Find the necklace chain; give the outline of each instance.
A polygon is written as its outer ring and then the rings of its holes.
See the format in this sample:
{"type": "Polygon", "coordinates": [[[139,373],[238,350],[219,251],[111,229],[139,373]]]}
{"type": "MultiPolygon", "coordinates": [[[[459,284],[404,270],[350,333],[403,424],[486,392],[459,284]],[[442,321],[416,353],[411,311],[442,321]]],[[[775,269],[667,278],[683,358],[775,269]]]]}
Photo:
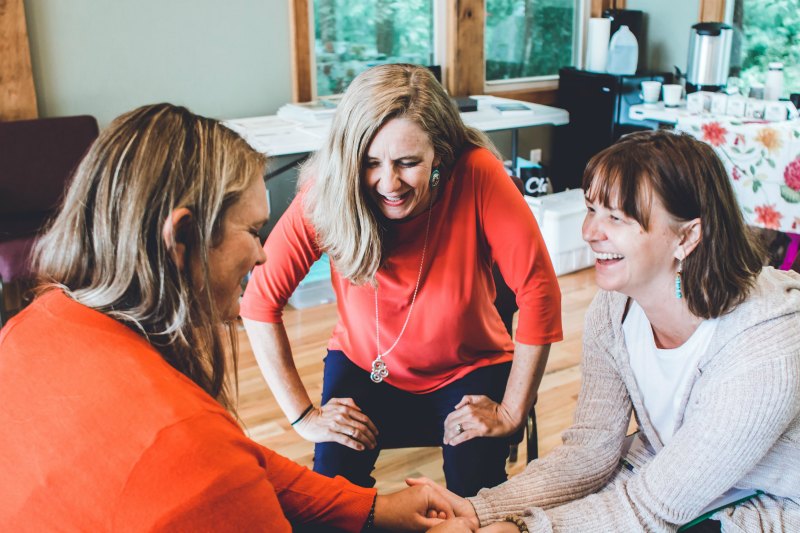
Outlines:
{"type": "Polygon", "coordinates": [[[376,342],[377,357],[372,364],[372,370],[369,378],[376,383],[382,382],[389,374],[385,361],[382,358],[390,354],[397,345],[402,337],[405,331],[410,319],[420,284],[428,241],[432,210],[433,198],[431,197],[428,213],[425,235],[418,274],[414,290],[408,312],[400,332],[392,345],[385,352],[381,353],[380,342],[380,327],[378,297],[378,287],[376,283],[375,292],[376,342]]]}

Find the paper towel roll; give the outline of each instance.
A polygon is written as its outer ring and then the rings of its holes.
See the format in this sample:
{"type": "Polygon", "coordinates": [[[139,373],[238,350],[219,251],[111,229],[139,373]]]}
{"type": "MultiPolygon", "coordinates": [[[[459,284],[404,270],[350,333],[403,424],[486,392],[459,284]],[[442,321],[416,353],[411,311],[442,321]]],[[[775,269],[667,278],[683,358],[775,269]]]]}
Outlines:
{"type": "Polygon", "coordinates": [[[586,53],[586,70],[600,72],[605,72],[607,59],[610,34],[610,28],[611,20],[607,18],[590,18],[589,22],[588,31],[586,53]]]}

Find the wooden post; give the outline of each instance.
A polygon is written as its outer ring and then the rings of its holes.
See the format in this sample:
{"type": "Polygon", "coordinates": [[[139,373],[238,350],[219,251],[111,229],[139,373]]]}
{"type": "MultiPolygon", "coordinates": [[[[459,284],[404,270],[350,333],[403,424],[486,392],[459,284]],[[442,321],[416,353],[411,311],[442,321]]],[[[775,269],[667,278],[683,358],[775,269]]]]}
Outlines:
{"type": "Polygon", "coordinates": [[[23,0],[0,0],[0,120],[14,120],[38,118],[38,111],[35,90],[32,73],[31,62],[23,0]]]}
{"type": "Polygon", "coordinates": [[[700,22],[723,22],[725,16],[726,0],[700,0],[699,18],[700,22]]]}
{"type": "Polygon", "coordinates": [[[447,0],[447,57],[444,76],[446,89],[453,96],[465,96],[484,93],[485,77],[484,35],[485,13],[485,5],[484,0],[447,0]]]}
{"type": "Polygon", "coordinates": [[[312,85],[312,60],[310,8],[309,0],[289,0],[291,53],[292,63],[292,97],[294,102],[306,102],[312,100],[314,91],[312,85]]]}
{"type": "Polygon", "coordinates": [[[591,0],[591,11],[590,9],[591,16],[596,18],[602,16],[602,12],[606,9],[616,8],[617,9],[625,9],[625,0],[591,0]]]}

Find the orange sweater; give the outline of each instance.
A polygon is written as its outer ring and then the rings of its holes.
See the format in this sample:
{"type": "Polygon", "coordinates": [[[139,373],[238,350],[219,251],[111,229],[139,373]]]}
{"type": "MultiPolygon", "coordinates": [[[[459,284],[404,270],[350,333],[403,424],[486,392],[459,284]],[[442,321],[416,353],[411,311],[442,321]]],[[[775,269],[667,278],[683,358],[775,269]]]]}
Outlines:
{"type": "Polygon", "coordinates": [[[361,530],[376,491],[354,486],[342,478],[330,479],[316,474],[248,439],[227,412],[189,379],[172,368],[144,338],[110,317],[74,302],[59,291],[49,291],[11,321],[0,333],[0,477],[0,529],[11,531],[136,531],[165,530],[188,531],[292,531],[288,520],[298,523],[318,522],[352,531],[361,530]]]}
{"type": "MultiPolygon", "coordinates": [[[[447,385],[478,368],[511,360],[515,348],[493,304],[496,294],[491,268],[496,261],[506,282],[515,293],[520,310],[515,340],[527,344],[548,344],[562,339],[559,287],[543,239],[529,207],[506,174],[501,163],[486,149],[469,149],[459,158],[449,179],[442,182],[440,195],[432,209],[430,234],[420,288],[407,329],[394,350],[385,359],[391,375],[385,381],[401,389],[422,394],[447,385]]],[[[255,269],[241,304],[241,316],[263,322],[280,323],[283,306],[320,254],[313,228],[303,215],[302,193],[296,197],[265,243],[267,262],[255,269]]],[[[410,221],[386,222],[387,259],[378,273],[382,350],[392,345],[404,323],[417,278],[428,216],[426,211],[410,221]]],[[[327,348],[341,350],[358,366],[368,371],[376,355],[374,290],[368,286],[354,286],[332,269],[332,279],[337,301],[339,319],[327,348]]]]}

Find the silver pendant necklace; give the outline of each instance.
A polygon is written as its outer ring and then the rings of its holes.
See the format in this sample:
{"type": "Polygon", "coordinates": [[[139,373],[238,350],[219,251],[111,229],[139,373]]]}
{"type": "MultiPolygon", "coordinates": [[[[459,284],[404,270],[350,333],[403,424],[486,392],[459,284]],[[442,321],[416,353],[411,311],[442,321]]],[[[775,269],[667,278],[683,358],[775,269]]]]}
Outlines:
{"type": "Polygon", "coordinates": [[[374,383],[380,383],[389,375],[389,371],[383,358],[388,355],[395,348],[402,337],[405,331],[410,319],[420,284],[428,241],[433,199],[432,194],[430,202],[428,213],[425,236],[421,257],[417,280],[407,315],[404,323],[398,336],[390,347],[384,352],[381,351],[380,344],[380,326],[378,302],[378,287],[376,283],[375,292],[376,342],[376,348],[377,354],[376,359],[372,362],[370,378],[374,383]]]}

